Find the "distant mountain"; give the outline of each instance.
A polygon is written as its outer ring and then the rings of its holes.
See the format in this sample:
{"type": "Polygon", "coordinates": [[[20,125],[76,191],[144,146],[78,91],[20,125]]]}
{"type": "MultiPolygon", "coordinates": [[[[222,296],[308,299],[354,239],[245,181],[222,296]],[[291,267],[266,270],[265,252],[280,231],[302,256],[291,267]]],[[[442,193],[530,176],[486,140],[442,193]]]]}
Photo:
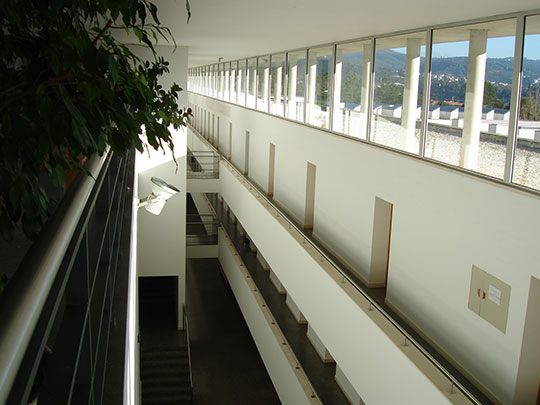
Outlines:
{"type": "MultiPolygon", "coordinates": [[[[432,59],[432,71],[435,76],[432,83],[432,99],[443,100],[464,101],[468,61],[468,57],[438,57],[432,59]]],[[[376,85],[380,86],[384,79],[401,86],[404,82],[406,54],[390,50],[381,50],[376,52],[375,73],[376,85]]],[[[505,105],[509,104],[513,71],[513,58],[488,58],[486,62],[486,80],[493,83],[497,96],[505,105]]],[[[523,59],[523,89],[540,86],[540,60],[523,59]]],[[[363,60],[363,53],[352,53],[343,55],[343,77],[345,81],[352,72],[361,72],[363,60]]],[[[425,61],[422,57],[420,71],[424,72],[425,61]]]]}
{"type": "MultiPolygon", "coordinates": [[[[376,52],[376,64],[375,66],[376,74],[392,76],[398,74],[404,75],[404,69],[406,57],[404,53],[398,52],[391,50],[381,50],[376,52]]],[[[457,78],[466,78],[468,61],[468,57],[438,57],[432,59],[432,72],[436,74],[443,73],[449,74],[457,78]]],[[[513,58],[487,58],[487,69],[486,80],[497,83],[511,84],[512,80],[513,64],[513,58]]],[[[524,77],[523,85],[527,86],[540,78],[540,60],[524,59],[523,65],[524,77]]],[[[362,66],[362,53],[353,53],[343,55],[343,60],[345,68],[344,74],[353,69],[359,71],[362,66]]],[[[425,63],[424,58],[421,58],[421,72],[423,72],[425,63]]]]}

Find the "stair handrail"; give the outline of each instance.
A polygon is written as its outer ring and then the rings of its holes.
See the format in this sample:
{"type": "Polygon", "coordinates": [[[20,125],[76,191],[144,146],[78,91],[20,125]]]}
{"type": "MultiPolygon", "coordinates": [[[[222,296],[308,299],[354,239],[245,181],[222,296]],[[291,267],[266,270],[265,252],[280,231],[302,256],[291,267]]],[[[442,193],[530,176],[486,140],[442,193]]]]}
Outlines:
{"type": "Polygon", "coordinates": [[[190,343],[189,328],[187,315],[185,307],[185,303],[183,306],[183,325],[184,329],[186,332],[187,350],[188,354],[188,363],[189,371],[190,385],[193,390],[192,366],[191,365],[191,354],[190,343]]]}
{"type": "Polygon", "coordinates": [[[108,147],[101,157],[97,155],[92,156],[85,165],[88,175],[72,185],[74,189],[69,191],[64,197],[59,206],[31,247],[31,254],[26,255],[13,278],[2,295],[0,302],[0,317],[2,324],[0,331],[0,396],[0,403],[6,403],[10,392],[47,298],[77,226],[100,172],[109,156],[110,149],[108,147]]]}

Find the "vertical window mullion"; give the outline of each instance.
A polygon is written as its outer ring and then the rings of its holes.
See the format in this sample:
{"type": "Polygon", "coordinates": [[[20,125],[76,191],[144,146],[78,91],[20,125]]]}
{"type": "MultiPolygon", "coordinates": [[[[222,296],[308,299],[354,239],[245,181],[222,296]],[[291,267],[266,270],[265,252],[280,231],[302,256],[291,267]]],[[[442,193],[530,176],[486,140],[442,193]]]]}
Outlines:
{"type": "Polygon", "coordinates": [[[371,70],[369,88],[369,98],[366,125],[367,126],[366,133],[366,139],[368,142],[372,142],[373,124],[372,125],[373,115],[374,96],[375,80],[375,65],[376,43],[376,39],[372,37],[371,44],[371,70]]]}
{"type": "Polygon", "coordinates": [[[328,98],[329,104],[328,109],[329,107],[329,122],[328,126],[330,131],[334,130],[333,129],[334,111],[334,107],[335,103],[334,96],[336,93],[334,90],[337,85],[341,86],[341,82],[337,83],[336,73],[337,51],[337,44],[333,44],[332,61],[332,66],[330,75],[329,80],[330,87],[329,91],[330,93],[328,98]]]}
{"type": "Polygon", "coordinates": [[[422,100],[421,129],[419,143],[419,156],[424,157],[426,144],[429,112],[430,104],[431,77],[432,55],[432,46],[433,30],[429,28],[426,32],[426,51],[425,56],[424,79],[424,90],[422,100]]]}
{"type": "Polygon", "coordinates": [[[283,117],[286,118],[288,117],[287,105],[288,103],[288,86],[289,72],[288,74],[289,66],[289,52],[286,52],[285,55],[284,79],[283,98],[284,102],[283,109],[283,117]]]}
{"type": "Polygon", "coordinates": [[[515,153],[517,142],[519,112],[522,88],[523,68],[523,53],[525,30],[525,16],[521,15],[517,17],[514,53],[514,60],[510,111],[510,115],[507,138],[504,178],[504,182],[511,182],[513,176],[515,153]]]}
{"type": "Polygon", "coordinates": [[[306,49],[305,60],[304,82],[304,90],[303,111],[303,123],[307,123],[307,113],[308,93],[308,87],[309,87],[308,83],[309,75],[308,77],[309,67],[309,49],[310,48],[306,49]]]}

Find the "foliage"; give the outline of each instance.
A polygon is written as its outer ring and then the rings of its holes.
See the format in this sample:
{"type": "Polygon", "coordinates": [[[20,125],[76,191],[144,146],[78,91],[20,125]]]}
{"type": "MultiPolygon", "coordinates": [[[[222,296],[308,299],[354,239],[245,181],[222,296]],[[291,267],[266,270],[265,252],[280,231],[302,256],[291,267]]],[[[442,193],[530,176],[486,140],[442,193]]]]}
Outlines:
{"type": "Polygon", "coordinates": [[[1,0],[0,5],[0,154],[0,231],[7,241],[12,237],[14,227],[21,221],[24,232],[30,237],[36,235],[50,211],[50,200],[39,180],[40,173],[46,173],[57,188],[65,187],[65,169],[80,168],[79,157],[103,153],[108,144],[118,155],[135,146],[141,152],[146,146],[140,138],[141,126],[145,126],[147,141],[153,148],[174,148],[167,126],[184,126],[190,111],[182,111],[177,104],[179,85],[174,85],[169,91],[158,85],[158,77],[168,71],[168,62],[156,55],[153,45],[159,36],[167,40],[171,38],[170,31],[160,25],[156,6],[148,0],[1,0]],[[154,56],[153,62],[143,62],[110,33],[117,29],[124,29],[138,38],[140,45],[149,48],[154,56]]]}
{"type": "Polygon", "coordinates": [[[347,103],[357,104],[361,103],[362,80],[360,75],[355,71],[351,71],[345,76],[345,80],[342,81],[341,90],[341,100],[347,103]]]}
{"type": "Polygon", "coordinates": [[[374,104],[401,104],[403,97],[403,87],[399,86],[394,83],[388,78],[385,77],[381,79],[381,85],[375,89],[374,100],[374,104]]]}
{"type": "Polygon", "coordinates": [[[530,86],[530,88],[523,92],[524,95],[521,100],[520,113],[520,119],[525,120],[540,121],[540,86],[536,87],[530,86]]]}
{"type": "Polygon", "coordinates": [[[501,100],[497,97],[495,88],[490,82],[486,81],[485,82],[484,89],[483,106],[489,108],[502,108],[503,104],[501,100]]]}

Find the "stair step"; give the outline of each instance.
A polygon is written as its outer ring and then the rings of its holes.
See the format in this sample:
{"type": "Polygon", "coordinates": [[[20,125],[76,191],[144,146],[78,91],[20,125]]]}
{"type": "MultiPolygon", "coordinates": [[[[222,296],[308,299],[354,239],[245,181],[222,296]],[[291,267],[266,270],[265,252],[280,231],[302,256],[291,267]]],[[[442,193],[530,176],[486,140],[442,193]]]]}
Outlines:
{"type": "Polygon", "coordinates": [[[187,395],[171,396],[166,395],[164,396],[156,396],[145,398],[143,396],[142,403],[144,405],[150,404],[169,405],[177,405],[192,404],[193,400],[191,395],[187,395]]]}
{"type": "Polygon", "coordinates": [[[174,375],[168,373],[163,375],[159,375],[143,376],[142,378],[142,382],[145,386],[164,385],[162,386],[177,385],[181,385],[185,384],[190,385],[190,377],[189,373],[174,375]]]}
{"type": "Polygon", "coordinates": [[[141,354],[141,359],[162,358],[182,358],[188,356],[188,352],[187,348],[177,348],[179,349],[159,350],[144,350],[141,354]]]}
{"type": "Polygon", "coordinates": [[[140,373],[142,379],[149,378],[154,378],[171,376],[175,376],[181,378],[185,376],[189,376],[189,368],[185,366],[179,366],[175,367],[160,368],[158,367],[148,368],[142,368],[140,373]]]}
{"type": "Polygon", "coordinates": [[[189,384],[185,385],[168,385],[164,386],[160,385],[155,385],[147,386],[145,383],[142,387],[142,391],[143,395],[168,394],[191,394],[191,387],[189,384]]]}
{"type": "Polygon", "coordinates": [[[179,367],[184,366],[188,367],[189,361],[187,357],[185,358],[157,358],[141,360],[141,368],[145,368],[148,367],[152,368],[159,367],[166,367],[164,368],[173,367],[179,367]]]}

